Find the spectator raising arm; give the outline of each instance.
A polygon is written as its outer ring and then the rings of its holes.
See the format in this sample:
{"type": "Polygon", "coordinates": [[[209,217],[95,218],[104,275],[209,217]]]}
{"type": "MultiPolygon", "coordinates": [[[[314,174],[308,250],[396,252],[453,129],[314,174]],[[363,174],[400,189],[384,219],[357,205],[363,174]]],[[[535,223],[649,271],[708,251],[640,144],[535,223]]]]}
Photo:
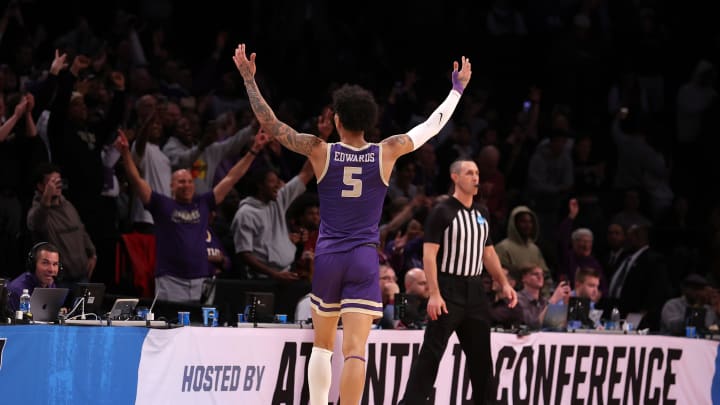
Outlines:
{"type": "Polygon", "coordinates": [[[253,144],[244,157],[239,160],[230,170],[228,173],[213,189],[216,204],[220,204],[233,187],[244,175],[247,171],[255,157],[263,148],[269,140],[269,137],[262,128],[256,135],[253,144]]]}
{"type": "Polygon", "coordinates": [[[122,130],[118,130],[118,135],[113,145],[120,151],[124,167],[127,173],[128,180],[140,199],[143,205],[147,205],[150,201],[152,190],[148,183],[141,177],[133,158],[129,148],[129,144],[124,132],[122,130]]]}

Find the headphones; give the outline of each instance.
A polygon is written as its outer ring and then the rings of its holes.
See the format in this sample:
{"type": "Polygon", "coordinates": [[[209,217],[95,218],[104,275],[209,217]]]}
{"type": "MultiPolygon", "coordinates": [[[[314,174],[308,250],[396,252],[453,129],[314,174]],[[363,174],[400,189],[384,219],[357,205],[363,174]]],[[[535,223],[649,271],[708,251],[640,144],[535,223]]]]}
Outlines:
{"type": "MultiPolygon", "coordinates": [[[[35,244],[30,250],[27,257],[26,264],[26,272],[34,273],[36,268],[37,254],[42,247],[51,244],[48,242],[43,241],[35,244]]],[[[58,263],[58,273],[63,270],[62,263],[58,263]]]]}

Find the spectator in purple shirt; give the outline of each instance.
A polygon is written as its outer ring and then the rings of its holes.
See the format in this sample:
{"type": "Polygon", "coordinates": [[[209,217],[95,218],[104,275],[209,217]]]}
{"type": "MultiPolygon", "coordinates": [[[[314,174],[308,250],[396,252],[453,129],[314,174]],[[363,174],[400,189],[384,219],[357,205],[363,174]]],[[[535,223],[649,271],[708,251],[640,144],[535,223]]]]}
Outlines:
{"type": "Polygon", "coordinates": [[[36,287],[47,288],[55,288],[55,277],[57,277],[60,268],[59,249],[54,245],[47,242],[41,242],[33,246],[28,255],[26,266],[26,271],[11,281],[7,287],[9,292],[8,301],[9,308],[13,311],[17,310],[19,306],[19,298],[25,288],[31,295],[36,287]]]}
{"type": "Polygon", "coordinates": [[[153,216],[157,246],[157,255],[155,271],[155,289],[158,300],[181,303],[200,303],[204,283],[208,278],[207,232],[209,228],[210,214],[223,200],[236,183],[246,172],[255,157],[267,142],[268,138],[261,130],[255,137],[253,144],[243,158],[239,160],[222,180],[210,191],[199,195],[195,195],[195,185],[190,171],[183,169],[175,171],[172,176],[171,190],[172,198],[154,192],[145,180],[141,178],[128,147],[127,139],[122,132],[114,144],[121,152],[124,166],[130,183],[145,207],[153,216]]]}

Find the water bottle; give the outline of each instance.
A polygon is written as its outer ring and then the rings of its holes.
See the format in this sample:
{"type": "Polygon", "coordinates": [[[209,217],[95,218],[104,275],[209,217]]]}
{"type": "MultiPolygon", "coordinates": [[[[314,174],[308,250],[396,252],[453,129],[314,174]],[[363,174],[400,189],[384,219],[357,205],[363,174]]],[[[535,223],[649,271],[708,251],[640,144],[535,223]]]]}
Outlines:
{"type": "Polygon", "coordinates": [[[613,307],[612,311],[611,312],[611,323],[612,327],[608,327],[608,329],[617,330],[621,329],[620,328],[620,313],[617,307],[613,307]]]}
{"type": "Polygon", "coordinates": [[[22,294],[20,297],[19,304],[19,310],[23,312],[23,314],[26,314],[30,312],[30,299],[29,290],[27,289],[23,289],[22,294]]]}

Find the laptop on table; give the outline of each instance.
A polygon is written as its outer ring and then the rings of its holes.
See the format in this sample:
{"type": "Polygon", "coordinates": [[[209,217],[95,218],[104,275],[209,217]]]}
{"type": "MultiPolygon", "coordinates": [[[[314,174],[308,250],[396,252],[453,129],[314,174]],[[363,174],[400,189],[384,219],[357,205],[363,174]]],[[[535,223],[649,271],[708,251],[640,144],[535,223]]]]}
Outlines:
{"type": "Polygon", "coordinates": [[[30,311],[33,316],[33,321],[36,323],[52,323],[57,321],[59,312],[64,303],[69,290],[68,288],[35,288],[31,296],[30,303],[30,311]]]}
{"type": "Polygon", "coordinates": [[[114,303],[109,314],[109,319],[117,321],[125,321],[134,319],[134,310],[140,300],[136,298],[117,298],[114,303]]]}

